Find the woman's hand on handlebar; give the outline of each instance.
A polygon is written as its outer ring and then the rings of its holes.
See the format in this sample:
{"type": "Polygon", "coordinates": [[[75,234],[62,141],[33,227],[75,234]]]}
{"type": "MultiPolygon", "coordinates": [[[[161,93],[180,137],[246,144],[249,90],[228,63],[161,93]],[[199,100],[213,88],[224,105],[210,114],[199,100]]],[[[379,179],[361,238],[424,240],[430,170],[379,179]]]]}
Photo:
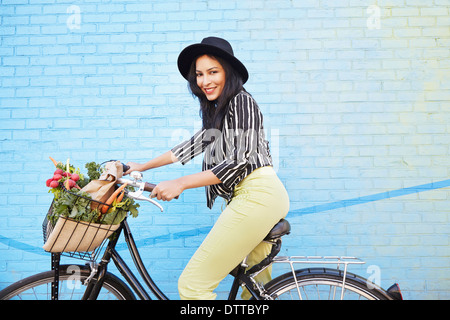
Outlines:
{"type": "Polygon", "coordinates": [[[183,188],[177,180],[168,180],[170,181],[165,181],[161,182],[157,185],[154,188],[151,195],[152,198],[157,198],[158,200],[169,201],[173,199],[178,197],[184,190],[183,188]]]}
{"type": "Polygon", "coordinates": [[[125,165],[129,167],[127,171],[123,173],[125,174],[123,175],[127,175],[129,174],[133,171],[144,171],[144,165],[142,164],[137,163],[133,162],[129,162],[125,165]]]}

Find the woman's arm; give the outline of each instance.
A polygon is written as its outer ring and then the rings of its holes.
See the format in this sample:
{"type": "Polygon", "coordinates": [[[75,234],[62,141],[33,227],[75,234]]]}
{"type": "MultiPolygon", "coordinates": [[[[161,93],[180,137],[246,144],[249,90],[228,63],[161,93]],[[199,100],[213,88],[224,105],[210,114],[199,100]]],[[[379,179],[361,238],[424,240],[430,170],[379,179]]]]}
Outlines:
{"type": "Polygon", "coordinates": [[[155,197],[159,200],[169,201],[181,194],[184,190],[194,188],[217,184],[221,182],[211,170],[207,170],[201,172],[181,177],[173,180],[165,181],[161,182],[154,188],[152,193],[152,197],[155,197]]]}
{"type": "Polygon", "coordinates": [[[185,164],[196,156],[203,152],[206,147],[211,141],[211,139],[204,140],[204,136],[205,130],[201,129],[192,137],[176,146],[169,151],[151,160],[144,164],[141,164],[133,162],[128,162],[127,165],[131,167],[124,174],[128,174],[133,171],[145,171],[151,169],[156,168],[170,164],[180,161],[183,165],[185,164]]]}
{"type": "Polygon", "coordinates": [[[131,168],[124,173],[126,175],[133,171],[145,171],[151,169],[156,168],[177,162],[178,160],[175,156],[172,151],[167,151],[167,152],[149,161],[144,164],[141,164],[133,162],[128,162],[127,165],[131,168]]]}

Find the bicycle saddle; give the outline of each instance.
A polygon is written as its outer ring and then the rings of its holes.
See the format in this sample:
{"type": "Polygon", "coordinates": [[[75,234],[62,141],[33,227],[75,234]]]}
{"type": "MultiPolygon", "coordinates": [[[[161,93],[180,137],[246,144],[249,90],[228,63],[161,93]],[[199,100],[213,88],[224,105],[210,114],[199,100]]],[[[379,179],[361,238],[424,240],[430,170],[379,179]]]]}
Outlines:
{"type": "Polygon", "coordinates": [[[270,231],[266,237],[263,239],[266,241],[271,240],[282,237],[283,236],[290,233],[291,227],[288,221],[284,219],[281,219],[270,231]]]}

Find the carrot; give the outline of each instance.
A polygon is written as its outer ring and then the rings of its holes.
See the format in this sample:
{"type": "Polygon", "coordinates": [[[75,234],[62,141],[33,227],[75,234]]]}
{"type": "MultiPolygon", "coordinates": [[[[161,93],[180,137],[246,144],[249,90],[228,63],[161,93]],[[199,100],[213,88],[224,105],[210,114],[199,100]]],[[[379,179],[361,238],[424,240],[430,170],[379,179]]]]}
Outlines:
{"type": "Polygon", "coordinates": [[[116,203],[120,203],[122,200],[124,196],[125,191],[123,189],[122,191],[118,197],[117,198],[116,203]]]}
{"type": "Polygon", "coordinates": [[[56,167],[58,163],[57,162],[56,160],[51,157],[49,157],[51,161],[52,161],[55,166],[56,167]]]}
{"type": "Polygon", "coordinates": [[[118,196],[121,191],[127,186],[128,182],[126,182],[118,188],[109,198],[102,207],[101,209],[101,213],[104,214],[108,211],[109,207],[118,196]]]}

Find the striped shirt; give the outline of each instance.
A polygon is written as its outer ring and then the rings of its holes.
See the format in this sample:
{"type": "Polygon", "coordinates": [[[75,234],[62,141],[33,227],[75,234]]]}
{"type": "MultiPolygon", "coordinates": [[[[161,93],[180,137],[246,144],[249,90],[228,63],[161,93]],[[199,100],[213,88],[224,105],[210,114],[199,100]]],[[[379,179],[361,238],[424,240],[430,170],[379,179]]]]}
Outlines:
{"type": "Polygon", "coordinates": [[[214,129],[201,129],[191,138],[174,147],[172,151],[183,165],[201,153],[204,153],[202,171],[211,170],[222,183],[205,187],[208,208],[212,207],[217,196],[224,197],[228,202],[232,199],[234,187],[254,170],[260,167],[273,165],[268,144],[265,135],[263,125],[263,116],[255,100],[246,91],[241,91],[230,101],[229,110],[224,118],[222,130],[214,129]]]}

